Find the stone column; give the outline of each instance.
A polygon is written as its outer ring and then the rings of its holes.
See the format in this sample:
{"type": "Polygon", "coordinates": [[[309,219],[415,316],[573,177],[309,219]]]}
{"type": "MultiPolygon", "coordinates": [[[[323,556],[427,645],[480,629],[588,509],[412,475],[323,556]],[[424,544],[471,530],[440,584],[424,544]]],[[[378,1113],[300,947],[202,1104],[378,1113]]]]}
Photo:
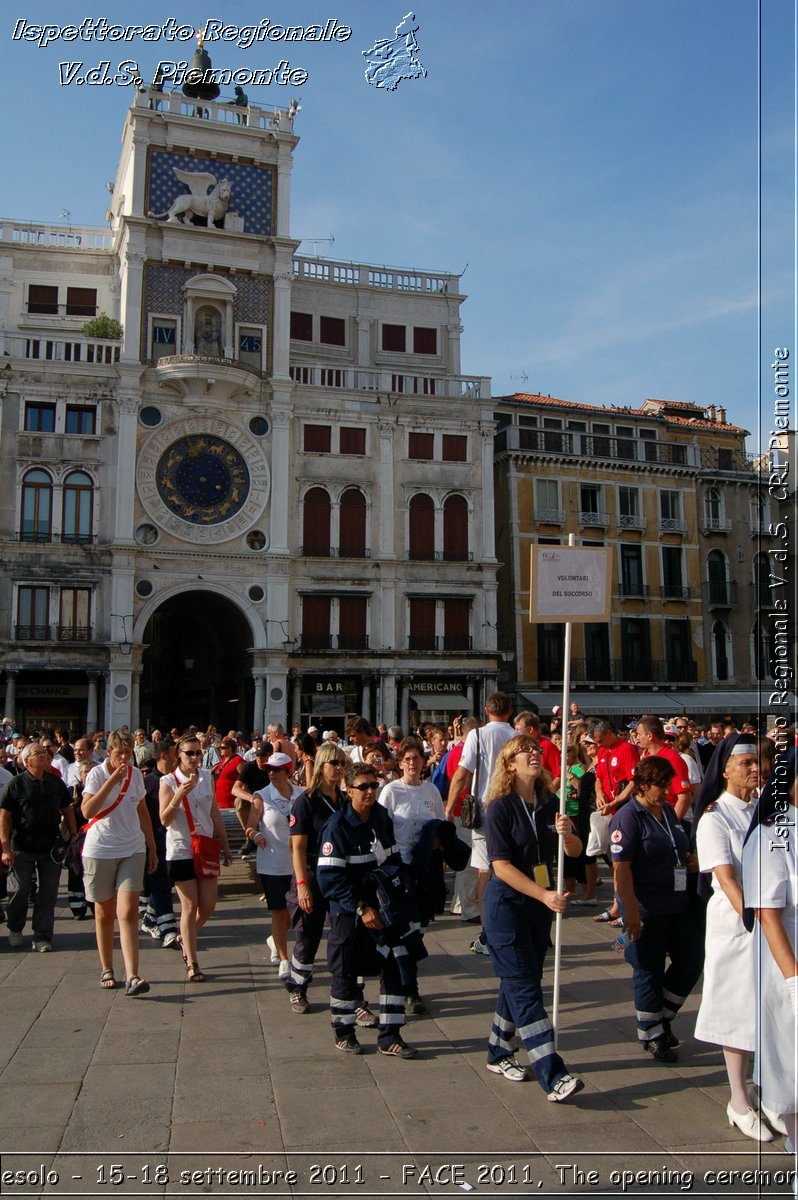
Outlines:
{"type": "MultiPolygon", "coordinates": [[[[270,550],[272,554],[288,554],[289,500],[292,489],[289,474],[291,464],[290,455],[290,409],[276,406],[277,396],[275,393],[272,409],[271,490],[270,521],[270,550]]],[[[289,397],[286,393],[285,400],[289,403],[289,397]]]]}
{"type": "Polygon", "coordinates": [[[473,680],[469,679],[467,682],[466,691],[469,713],[471,715],[478,715],[475,706],[475,685],[473,680]]]}
{"type": "Polygon", "coordinates": [[[372,695],[372,677],[365,674],[362,678],[361,715],[371,723],[372,695]]]}
{"type": "Polygon", "coordinates": [[[278,154],[278,163],[276,209],[276,228],[273,235],[280,237],[290,237],[290,201],[292,158],[292,145],[282,142],[279,147],[278,154]]]}
{"type": "Polygon", "coordinates": [[[388,725],[398,723],[397,688],[396,676],[391,672],[381,675],[376,718],[377,722],[383,722],[388,725]]]}
{"type": "Polygon", "coordinates": [[[87,671],[88,690],[85,721],[86,723],[86,732],[89,733],[97,730],[98,726],[98,686],[99,672],[93,671],[87,671]]]}
{"type": "Polygon", "coordinates": [[[138,670],[133,672],[131,683],[131,722],[132,720],[131,729],[134,723],[137,728],[140,723],[140,687],[142,672],[138,670]]]}
{"type": "MultiPolygon", "coordinates": [[[[482,484],[481,489],[481,559],[495,561],[495,541],[494,530],[495,518],[493,464],[493,442],[494,434],[492,422],[481,422],[480,427],[482,484]]],[[[474,551],[479,552],[477,545],[474,551]]],[[[475,530],[475,538],[479,532],[475,530]]]]}
{"type": "Polygon", "coordinates": [[[2,715],[10,718],[13,724],[15,718],[16,694],[16,677],[18,672],[18,668],[5,668],[6,677],[5,700],[2,715]]]}
{"type": "Polygon", "coordinates": [[[275,379],[289,380],[290,321],[292,272],[290,258],[285,266],[276,266],[274,276],[272,323],[272,374],[275,379]]]}
{"type": "Polygon", "coordinates": [[[292,724],[301,724],[301,690],[302,686],[300,673],[296,673],[293,678],[292,706],[291,710],[292,714],[292,724]]]}
{"type": "MultiPolygon", "coordinates": [[[[394,497],[394,426],[386,420],[378,420],[379,440],[379,529],[377,533],[380,559],[395,557],[395,515],[397,511],[403,514],[404,506],[394,497]]],[[[372,538],[377,531],[372,528],[372,538]]],[[[384,641],[380,644],[390,644],[384,641]]]]}
{"type": "Polygon", "coordinates": [[[139,397],[135,392],[120,390],[117,397],[118,419],[116,466],[114,482],[116,494],[115,509],[115,528],[114,537],[116,543],[133,543],[133,527],[135,503],[135,483],[137,416],[139,405],[139,397]]]}
{"type": "Polygon", "coordinates": [[[264,724],[281,723],[285,729],[287,722],[287,698],[288,672],[286,667],[281,668],[277,666],[269,670],[266,680],[266,688],[264,724]]]}
{"type": "Polygon", "coordinates": [[[406,680],[399,680],[399,708],[400,706],[399,721],[403,734],[407,737],[409,729],[409,721],[410,701],[409,686],[406,680]]]}
{"type": "Polygon", "coordinates": [[[255,686],[255,693],[252,724],[252,730],[263,732],[265,731],[264,717],[265,699],[265,671],[261,670],[254,670],[253,675],[255,686]]]}

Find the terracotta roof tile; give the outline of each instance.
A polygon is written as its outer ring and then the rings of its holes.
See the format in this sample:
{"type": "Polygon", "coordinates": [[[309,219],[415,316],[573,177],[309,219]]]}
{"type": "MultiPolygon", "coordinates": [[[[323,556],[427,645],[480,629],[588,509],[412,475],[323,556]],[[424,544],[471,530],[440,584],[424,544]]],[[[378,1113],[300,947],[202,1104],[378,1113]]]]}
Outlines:
{"type": "Polygon", "coordinates": [[[660,412],[650,409],[621,406],[602,406],[565,400],[540,394],[516,393],[511,395],[494,397],[494,402],[505,401],[527,403],[535,406],[572,411],[576,410],[614,415],[626,415],[639,419],[654,419],[679,428],[690,428],[734,433],[749,434],[747,429],[725,422],[711,421],[707,418],[705,410],[691,402],[680,402],[648,400],[647,403],[682,409],[695,415],[691,416],[660,412]]]}

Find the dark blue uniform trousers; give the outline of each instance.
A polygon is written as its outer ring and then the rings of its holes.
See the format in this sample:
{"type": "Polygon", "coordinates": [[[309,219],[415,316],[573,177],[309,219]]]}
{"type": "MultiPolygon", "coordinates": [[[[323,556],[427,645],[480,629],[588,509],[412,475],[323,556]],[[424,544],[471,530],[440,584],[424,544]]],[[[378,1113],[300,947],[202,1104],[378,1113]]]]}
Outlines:
{"type": "Polygon", "coordinates": [[[292,880],[291,887],[286,897],[287,906],[295,936],[290,971],[284,982],[289,993],[299,992],[304,998],[312,978],[315,960],[324,931],[325,921],[329,907],[328,902],[319,889],[314,872],[308,868],[307,881],[312,894],[313,904],[313,912],[307,913],[299,906],[297,892],[296,881],[292,880]]]}
{"type": "Polygon", "coordinates": [[[544,1008],[541,987],[541,978],[553,915],[543,904],[521,894],[492,876],[483,895],[483,920],[494,970],[501,982],[488,1048],[488,1061],[494,1063],[514,1053],[514,1037],[520,1038],[539,1083],[547,1093],[568,1070],[555,1049],[553,1028],[544,1008]]]}
{"type": "Polygon", "coordinates": [[[396,1040],[405,1021],[404,1003],[406,990],[402,985],[399,969],[393,954],[383,955],[378,952],[374,938],[357,917],[349,913],[331,913],[327,952],[328,968],[331,976],[330,989],[331,1022],[335,1036],[339,1038],[354,1030],[357,1017],[357,1008],[363,1004],[363,976],[379,974],[380,980],[378,1044],[387,1046],[396,1040]]]}
{"type": "Polygon", "coordinates": [[[627,943],[623,956],[633,969],[634,995],[638,1036],[642,1044],[662,1035],[664,1031],[663,1020],[671,1020],[679,1010],[697,982],[703,969],[705,932],[703,914],[693,911],[672,915],[645,915],[640,940],[627,943]]]}

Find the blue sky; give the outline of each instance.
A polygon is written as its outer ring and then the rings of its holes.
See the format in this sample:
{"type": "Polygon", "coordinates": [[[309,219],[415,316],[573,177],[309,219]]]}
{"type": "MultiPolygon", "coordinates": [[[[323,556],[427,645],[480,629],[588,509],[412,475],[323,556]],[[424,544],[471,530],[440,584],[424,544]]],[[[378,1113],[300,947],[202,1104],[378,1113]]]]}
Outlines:
{"type": "Polygon", "coordinates": [[[336,258],[463,272],[463,371],[492,376],[495,395],[525,389],[593,404],[639,405],[647,396],[724,405],[731,419],[756,432],[758,380],[764,379],[762,426],[769,428],[769,365],[776,344],[796,352],[793,295],[793,0],[762,0],[762,108],[758,103],[758,6],[755,0],[458,0],[418,0],[420,58],[428,75],[389,92],[365,84],[363,50],[390,34],[411,6],[407,0],[275,3],[216,2],[206,7],[112,0],[101,10],[69,1],[4,8],[0,42],[6,98],[19,97],[21,121],[5,122],[6,160],[19,165],[2,173],[0,212],[7,216],[57,222],[67,209],[74,224],[104,224],[107,180],[113,180],[129,88],[59,86],[58,62],[136,59],[148,79],[157,61],[192,51],[176,42],[56,43],[44,48],[11,39],[15,20],[63,25],[102,15],[121,24],[176,21],[199,26],[212,16],[234,24],[346,22],[354,31],[347,43],[260,43],[247,50],[220,41],[207,43],[215,67],[269,68],[285,58],[310,73],[302,88],[247,87],[252,102],[282,103],[295,94],[301,102],[292,191],[292,233],[299,238],[335,238],[317,249],[336,258]],[[757,287],[758,171],[762,165],[763,282],[757,287]]]}

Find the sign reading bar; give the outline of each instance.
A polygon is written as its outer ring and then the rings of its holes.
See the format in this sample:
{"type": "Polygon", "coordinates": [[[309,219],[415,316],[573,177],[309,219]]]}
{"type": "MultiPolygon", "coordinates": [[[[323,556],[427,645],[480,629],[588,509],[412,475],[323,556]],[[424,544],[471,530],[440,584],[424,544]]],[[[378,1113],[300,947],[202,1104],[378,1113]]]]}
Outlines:
{"type": "Polygon", "coordinates": [[[610,621],[611,585],[609,552],[606,548],[539,545],[532,545],[531,550],[530,602],[530,620],[553,623],[610,621]]]}

